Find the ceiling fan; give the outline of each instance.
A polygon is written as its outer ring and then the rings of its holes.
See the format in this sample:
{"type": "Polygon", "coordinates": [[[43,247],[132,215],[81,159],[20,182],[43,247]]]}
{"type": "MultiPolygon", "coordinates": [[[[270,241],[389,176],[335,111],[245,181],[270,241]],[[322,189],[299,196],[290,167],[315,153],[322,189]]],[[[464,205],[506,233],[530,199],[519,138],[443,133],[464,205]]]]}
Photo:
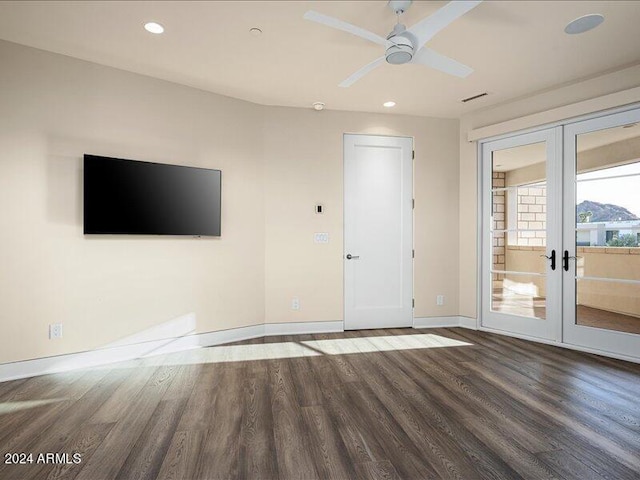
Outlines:
{"type": "Polygon", "coordinates": [[[304,18],[330,27],[350,33],[385,47],[385,54],[363,67],[341,82],[339,86],[348,87],[379,66],[386,60],[389,64],[403,64],[408,63],[421,64],[461,78],[465,77],[472,73],[473,69],[452,59],[427,48],[425,44],[439,32],[455,20],[480,4],[482,0],[467,1],[455,0],[450,2],[431,15],[423,19],[408,29],[400,21],[400,15],[408,9],[412,2],[411,0],[392,0],[387,3],[397,16],[398,22],[391,33],[385,38],[364,29],[326,15],[313,11],[308,11],[304,14],[304,18]]]}

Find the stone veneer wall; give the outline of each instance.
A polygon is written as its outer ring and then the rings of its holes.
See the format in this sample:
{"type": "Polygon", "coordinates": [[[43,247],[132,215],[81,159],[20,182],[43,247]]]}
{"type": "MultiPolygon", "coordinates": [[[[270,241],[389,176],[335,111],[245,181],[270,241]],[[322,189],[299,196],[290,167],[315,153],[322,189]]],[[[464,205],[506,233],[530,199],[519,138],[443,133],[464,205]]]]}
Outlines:
{"type": "Polygon", "coordinates": [[[532,186],[517,187],[517,236],[515,242],[511,241],[508,243],[520,246],[546,246],[546,186],[542,185],[532,186]],[[542,230],[540,231],[531,231],[533,230],[542,230]]]}

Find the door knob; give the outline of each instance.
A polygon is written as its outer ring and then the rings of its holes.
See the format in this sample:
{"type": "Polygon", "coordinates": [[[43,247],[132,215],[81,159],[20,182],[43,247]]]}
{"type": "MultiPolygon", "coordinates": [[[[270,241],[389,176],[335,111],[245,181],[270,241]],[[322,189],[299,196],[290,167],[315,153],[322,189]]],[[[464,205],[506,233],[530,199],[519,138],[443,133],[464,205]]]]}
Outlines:
{"type": "Polygon", "coordinates": [[[358,259],[360,257],[358,256],[354,256],[350,254],[347,254],[346,257],[348,260],[354,259],[358,259]]]}

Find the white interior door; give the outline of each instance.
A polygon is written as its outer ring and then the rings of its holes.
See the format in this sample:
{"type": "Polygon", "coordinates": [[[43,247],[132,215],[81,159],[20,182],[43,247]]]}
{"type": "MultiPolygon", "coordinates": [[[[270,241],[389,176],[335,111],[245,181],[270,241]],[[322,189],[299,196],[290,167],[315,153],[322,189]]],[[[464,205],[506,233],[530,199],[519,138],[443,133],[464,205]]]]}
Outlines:
{"type": "Polygon", "coordinates": [[[413,268],[412,253],[413,221],[412,203],[413,195],[412,173],[413,169],[413,138],[345,134],[344,139],[344,248],[345,308],[345,329],[367,329],[413,326],[413,268]]]}
{"type": "Polygon", "coordinates": [[[565,198],[563,267],[565,300],[563,310],[563,342],[630,357],[640,358],[640,109],[596,118],[566,125],[564,135],[565,159],[565,198]]]}
{"type": "Polygon", "coordinates": [[[561,203],[562,158],[561,141],[562,126],[484,143],[482,143],[482,311],[481,324],[485,328],[552,340],[561,341],[561,271],[560,263],[562,208],[561,203]]]}

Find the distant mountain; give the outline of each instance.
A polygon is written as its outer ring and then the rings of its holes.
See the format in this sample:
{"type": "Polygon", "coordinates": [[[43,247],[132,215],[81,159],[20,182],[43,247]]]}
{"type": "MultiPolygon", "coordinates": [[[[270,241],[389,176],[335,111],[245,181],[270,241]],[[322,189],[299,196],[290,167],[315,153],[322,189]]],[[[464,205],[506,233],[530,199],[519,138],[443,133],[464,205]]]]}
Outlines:
{"type": "Polygon", "coordinates": [[[586,200],[577,205],[576,211],[576,218],[577,222],[581,223],[580,214],[582,213],[591,212],[592,214],[589,220],[591,222],[638,220],[638,217],[625,208],[617,205],[609,204],[604,204],[586,200]]]}

